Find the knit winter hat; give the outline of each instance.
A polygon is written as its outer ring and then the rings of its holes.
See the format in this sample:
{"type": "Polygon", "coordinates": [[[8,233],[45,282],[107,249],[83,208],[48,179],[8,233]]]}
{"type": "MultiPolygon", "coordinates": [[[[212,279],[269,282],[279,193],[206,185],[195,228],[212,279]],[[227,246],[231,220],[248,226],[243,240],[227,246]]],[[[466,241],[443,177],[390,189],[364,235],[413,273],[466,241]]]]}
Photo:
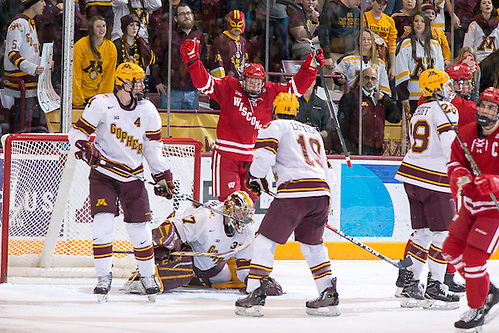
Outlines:
{"type": "Polygon", "coordinates": [[[24,6],[24,10],[25,10],[31,7],[40,1],[42,0],[21,0],[21,2],[23,5],[24,6]]]}
{"type": "Polygon", "coordinates": [[[134,14],[129,14],[122,17],[121,18],[121,28],[123,33],[126,33],[127,26],[133,22],[135,22],[139,24],[140,27],[140,19],[134,14]]]}

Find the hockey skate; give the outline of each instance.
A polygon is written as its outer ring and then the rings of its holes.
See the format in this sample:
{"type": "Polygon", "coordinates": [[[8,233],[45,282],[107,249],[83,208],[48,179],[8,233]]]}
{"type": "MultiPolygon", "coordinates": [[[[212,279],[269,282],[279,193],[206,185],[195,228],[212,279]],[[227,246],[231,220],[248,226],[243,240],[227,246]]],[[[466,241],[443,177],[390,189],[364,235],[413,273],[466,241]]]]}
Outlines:
{"type": "Polygon", "coordinates": [[[238,315],[245,316],[260,317],[264,315],[263,308],[265,304],[266,295],[265,293],[266,287],[269,281],[269,277],[265,277],[260,279],[260,286],[256,289],[251,292],[247,297],[239,299],[235,302],[236,307],[235,312],[238,315]]]}
{"type": "Polygon", "coordinates": [[[112,274],[111,272],[106,275],[102,276],[98,276],[98,282],[96,286],[93,291],[93,293],[97,295],[98,301],[99,303],[103,303],[107,302],[107,300],[108,294],[111,288],[112,278],[112,274]]]}
{"type": "Polygon", "coordinates": [[[459,308],[459,296],[449,293],[449,287],[445,284],[437,280],[432,279],[429,273],[426,290],[424,296],[425,300],[423,304],[423,309],[442,310],[451,310],[459,308]]]}
{"type": "Polygon", "coordinates": [[[464,295],[465,291],[465,285],[461,283],[454,280],[454,273],[446,273],[444,279],[444,284],[446,284],[449,288],[449,292],[460,296],[464,295]]]}
{"type": "Polygon", "coordinates": [[[455,322],[454,326],[459,329],[463,332],[481,332],[481,327],[484,323],[484,306],[477,309],[471,308],[466,312],[462,315],[460,320],[455,322]]]}
{"type": "Polygon", "coordinates": [[[339,301],[339,296],[336,290],[337,277],[332,279],[332,286],[327,288],[321,292],[320,296],[313,300],[306,302],[306,313],[310,315],[321,316],[338,316],[341,314],[338,307],[339,301]]]}
{"type": "Polygon", "coordinates": [[[495,287],[492,283],[490,283],[489,292],[489,293],[484,305],[484,324],[488,323],[489,322],[496,317],[499,313],[499,289],[495,287]]]}
{"type": "Polygon", "coordinates": [[[404,285],[405,277],[407,270],[408,269],[403,268],[398,270],[400,271],[399,272],[398,277],[396,281],[396,286],[397,288],[394,295],[397,298],[402,298],[403,296],[401,295],[404,285]]]}
{"type": "Polygon", "coordinates": [[[148,277],[144,276],[140,276],[140,282],[141,282],[146,294],[148,297],[149,302],[155,302],[156,296],[156,295],[160,293],[160,290],[157,284],[156,285],[155,276],[153,275],[148,277]]]}
{"type": "Polygon", "coordinates": [[[420,285],[419,280],[414,280],[414,272],[407,270],[405,275],[404,286],[402,290],[401,295],[403,298],[401,302],[401,307],[406,308],[412,308],[421,307],[423,303],[424,299],[424,293],[422,285],[420,285]]]}

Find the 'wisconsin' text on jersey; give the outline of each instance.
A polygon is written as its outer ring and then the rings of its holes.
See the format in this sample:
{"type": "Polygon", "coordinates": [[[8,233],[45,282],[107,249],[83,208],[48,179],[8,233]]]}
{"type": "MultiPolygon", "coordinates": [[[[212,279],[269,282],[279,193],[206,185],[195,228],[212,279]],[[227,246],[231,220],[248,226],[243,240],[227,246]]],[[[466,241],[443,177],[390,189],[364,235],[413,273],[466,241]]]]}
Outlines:
{"type": "Polygon", "coordinates": [[[249,111],[247,107],[242,102],[242,98],[234,96],[234,106],[237,107],[242,116],[257,130],[261,129],[262,127],[259,120],[258,121],[254,115],[253,117],[253,112],[249,111]]]}

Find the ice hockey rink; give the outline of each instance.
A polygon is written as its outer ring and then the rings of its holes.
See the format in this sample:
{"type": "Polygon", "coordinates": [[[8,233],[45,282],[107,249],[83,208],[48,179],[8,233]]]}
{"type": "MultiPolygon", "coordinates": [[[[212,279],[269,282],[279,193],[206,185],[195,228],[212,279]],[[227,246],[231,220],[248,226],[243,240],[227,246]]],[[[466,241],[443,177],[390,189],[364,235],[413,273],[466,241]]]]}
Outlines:
{"type": "MultiPolygon", "coordinates": [[[[270,332],[302,333],[307,332],[410,332],[457,332],[452,325],[467,308],[465,298],[460,299],[460,309],[448,311],[400,308],[400,299],[393,297],[397,268],[381,260],[365,260],[340,261],[332,260],[333,274],[338,277],[341,316],[337,317],[322,317],[310,316],[305,313],[304,302],[318,295],[305,261],[276,261],[272,276],[279,281],[285,292],[284,296],[267,298],[264,317],[258,318],[238,316],[234,314],[234,301],[243,295],[236,290],[221,290],[185,288],[159,295],[154,303],[148,303],[146,296],[127,294],[121,289],[126,279],[114,279],[108,302],[99,305],[92,290],[96,282],[95,278],[78,279],[32,278],[10,277],[8,283],[0,285],[0,332],[183,332],[215,332],[219,333],[270,332]]],[[[488,263],[490,278],[499,284],[499,261],[493,260],[488,263]]],[[[484,333],[499,332],[499,316],[482,328],[484,333]]]]}

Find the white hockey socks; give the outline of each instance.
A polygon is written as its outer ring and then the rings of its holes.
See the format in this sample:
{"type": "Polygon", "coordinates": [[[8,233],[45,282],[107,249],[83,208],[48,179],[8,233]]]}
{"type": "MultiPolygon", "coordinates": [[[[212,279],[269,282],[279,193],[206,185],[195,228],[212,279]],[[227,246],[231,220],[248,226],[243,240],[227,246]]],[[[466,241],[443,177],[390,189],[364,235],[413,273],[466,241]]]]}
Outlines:
{"type": "Polygon", "coordinates": [[[254,290],[260,287],[260,277],[269,275],[273,268],[274,260],[274,255],[277,245],[277,243],[267,238],[260,234],[257,237],[253,245],[253,251],[254,251],[250,266],[250,272],[248,276],[248,279],[246,291],[250,293],[254,290]]]}
{"type": "Polygon", "coordinates": [[[155,270],[154,253],[152,242],[152,233],[148,222],[141,222],[139,223],[126,223],[126,229],[129,236],[132,244],[134,248],[134,254],[138,265],[138,269],[141,276],[149,277],[155,274],[155,270]]]}
{"type": "Polygon", "coordinates": [[[314,245],[309,245],[299,242],[300,248],[302,254],[306,260],[309,267],[314,278],[319,294],[324,290],[332,286],[331,282],[332,276],[330,266],[330,260],[328,255],[328,251],[324,244],[314,245]]]}
{"type": "Polygon", "coordinates": [[[94,262],[97,276],[104,276],[111,272],[112,262],[112,245],[114,226],[114,214],[108,213],[99,213],[94,216],[92,227],[92,240],[94,256],[94,262]]]}

